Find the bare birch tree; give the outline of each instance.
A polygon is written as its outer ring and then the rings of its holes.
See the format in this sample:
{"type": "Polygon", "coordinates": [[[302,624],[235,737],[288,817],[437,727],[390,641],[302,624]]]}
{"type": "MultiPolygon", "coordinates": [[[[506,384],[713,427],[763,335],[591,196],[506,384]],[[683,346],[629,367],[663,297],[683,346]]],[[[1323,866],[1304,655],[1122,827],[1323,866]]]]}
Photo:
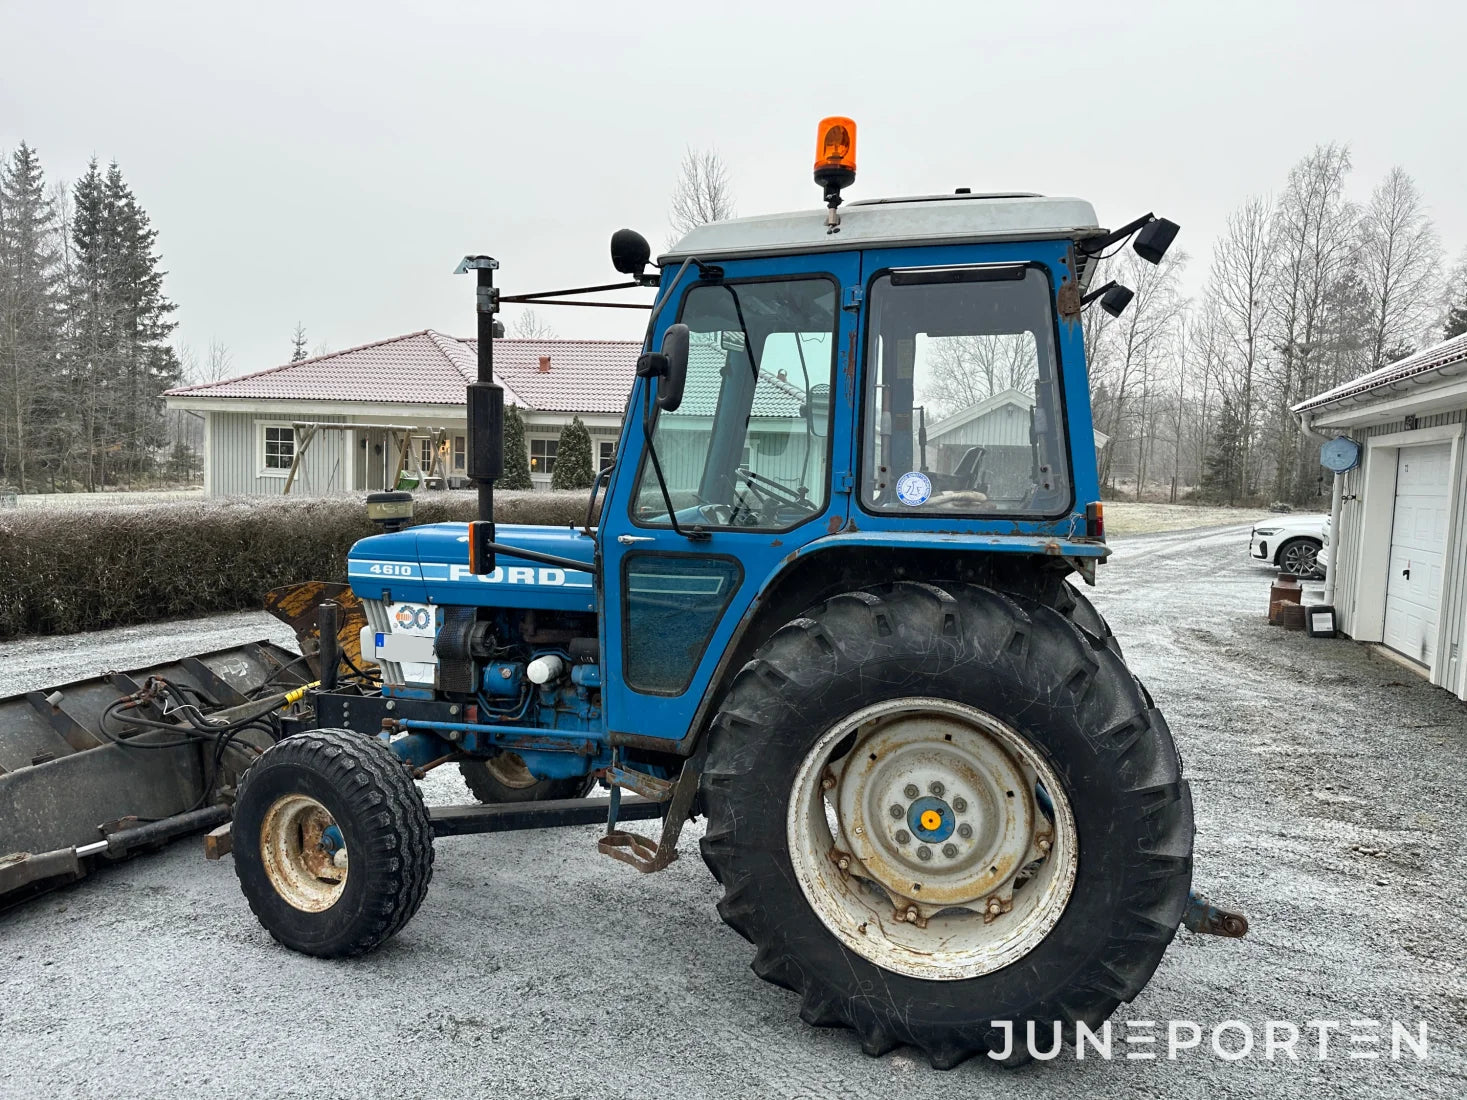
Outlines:
{"type": "Polygon", "coordinates": [[[519,310],[511,325],[510,332],[515,339],[556,339],[556,333],[552,326],[541,318],[532,308],[519,310]]]}
{"type": "Polygon", "coordinates": [[[1359,222],[1359,269],[1370,311],[1365,343],[1372,369],[1415,348],[1431,324],[1438,302],[1442,247],[1413,178],[1397,165],[1373,191],[1359,222]]]}
{"type": "Polygon", "coordinates": [[[699,151],[688,147],[682,159],[678,180],[671,197],[669,212],[671,231],[670,244],[696,227],[735,216],[735,208],[729,171],[720,154],[713,149],[699,151]]]}

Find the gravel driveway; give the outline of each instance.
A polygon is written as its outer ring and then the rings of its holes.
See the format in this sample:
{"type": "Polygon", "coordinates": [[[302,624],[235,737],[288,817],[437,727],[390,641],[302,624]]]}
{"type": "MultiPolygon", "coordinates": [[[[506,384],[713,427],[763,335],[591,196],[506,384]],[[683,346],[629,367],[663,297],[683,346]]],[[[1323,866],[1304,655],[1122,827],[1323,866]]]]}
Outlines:
{"type": "MultiPolygon", "coordinates": [[[[593,828],[440,840],[434,882],[423,908],[402,934],[367,959],[327,963],[278,948],[249,915],[229,862],[204,863],[196,840],[126,864],[0,919],[0,1094],[19,1096],[271,1096],[794,1097],[1467,1096],[1464,879],[1467,710],[1446,694],[1356,644],[1285,634],[1262,621],[1271,572],[1247,560],[1245,528],[1118,539],[1096,599],[1175,729],[1197,802],[1197,887],[1248,912],[1254,930],[1240,943],[1180,933],[1149,988],[1115,1020],[1247,1021],[1261,1040],[1265,1020],[1426,1020],[1432,1042],[1428,1060],[1367,1060],[1312,1059],[1313,1037],[1301,1043],[1298,1063],[1253,1056],[1233,1063],[1196,1050],[1173,1060],[1056,1061],[1008,1072],[980,1060],[940,1075],[902,1049],[878,1061],[863,1057],[850,1033],[804,1027],[793,996],[760,982],[748,968],[752,950],[713,912],[718,890],[696,854],[696,826],[683,835],[683,858],[662,874],[646,877],[595,855],[593,828]]],[[[232,616],[128,633],[11,643],[0,665],[7,693],[116,666],[275,633],[264,616],[232,616]]],[[[431,801],[462,798],[456,776],[434,774],[431,801]]]]}

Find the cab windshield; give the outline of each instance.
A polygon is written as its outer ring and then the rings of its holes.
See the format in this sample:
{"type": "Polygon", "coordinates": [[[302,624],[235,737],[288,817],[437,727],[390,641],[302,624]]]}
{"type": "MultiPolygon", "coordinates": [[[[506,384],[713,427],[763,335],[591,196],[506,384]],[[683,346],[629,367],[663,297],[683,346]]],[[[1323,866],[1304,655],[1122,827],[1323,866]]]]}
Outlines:
{"type": "MultiPolygon", "coordinates": [[[[679,525],[784,529],[824,510],[826,502],[829,430],[837,312],[837,285],[825,277],[696,285],[686,295],[679,320],[690,328],[690,353],[682,402],[675,412],[658,412],[652,441],[679,525]]],[[[667,507],[652,462],[643,460],[634,507],[640,525],[669,525],[667,507]]]]}
{"type": "Polygon", "coordinates": [[[861,504],[873,512],[1054,517],[1068,511],[1072,499],[1055,346],[1050,283],[1041,268],[1018,264],[894,270],[874,280],[869,305],[861,504]]]}

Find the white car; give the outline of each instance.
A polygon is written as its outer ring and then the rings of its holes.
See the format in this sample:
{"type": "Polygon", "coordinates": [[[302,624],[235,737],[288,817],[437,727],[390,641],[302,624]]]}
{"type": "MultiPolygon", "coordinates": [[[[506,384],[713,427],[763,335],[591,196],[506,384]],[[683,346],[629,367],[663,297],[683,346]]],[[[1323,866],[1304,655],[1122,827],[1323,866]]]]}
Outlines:
{"type": "Polygon", "coordinates": [[[1317,559],[1324,543],[1329,518],[1328,514],[1310,515],[1282,514],[1259,523],[1252,530],[1250,541],[1250,553],[1252,557],[1277,566],[1281,571],[1304,577],[1323,576],[1323,569],[1317,559]]]}

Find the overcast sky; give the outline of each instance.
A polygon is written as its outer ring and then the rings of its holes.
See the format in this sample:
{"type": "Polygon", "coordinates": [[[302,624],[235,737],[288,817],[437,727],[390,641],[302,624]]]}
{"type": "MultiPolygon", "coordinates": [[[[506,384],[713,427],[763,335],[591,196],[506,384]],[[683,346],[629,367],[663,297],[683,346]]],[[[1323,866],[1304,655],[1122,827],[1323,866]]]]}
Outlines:
{"type": "MultiPolygon", "coordinates": [[[[669,195],[684,147],[717,147],[731,169],[740,214],[818,206],[810,171],[817,120],[846,113],[858,122],[858,179],[848,198],[951,190],[1026,190],[1088,197],[1109,226],[1151,209],[1180,222],[1198,281],[1223,218],[1247,193],[1277,191],[1290,165],[1316,143],[1336,139],[1352,146],[1358,199],[1396,162],[1416,176],[1451,255],[1467,245],[1466,5],[1456,2],[1333,3],[964,2],[521,3],[184,3],[0,0],[0,150],[26,140],[38,149],[50,178],[76,179],[91,156],[117,160],[156,225],[180,341],[202,352],[212,338],[229,346],[237,373],[283,362],[296,321],[333,350],[427,327],[465,336],[473,332],[471,283],[449,273],[465,251],[495,254],[506,292],[611,280],[607,236],[627,224],[663,246],[669,195]]],[[[639,336],[642,315],[623,311],[541,309],[561,336],[639,336]]]]}

